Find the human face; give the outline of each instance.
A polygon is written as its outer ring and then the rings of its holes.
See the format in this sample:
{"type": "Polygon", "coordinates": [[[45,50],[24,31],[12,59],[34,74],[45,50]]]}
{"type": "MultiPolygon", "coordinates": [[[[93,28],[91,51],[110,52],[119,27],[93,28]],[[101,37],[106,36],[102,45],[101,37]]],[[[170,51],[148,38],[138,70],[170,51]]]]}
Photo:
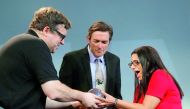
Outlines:
{"type": "Polygon", "coordinates": [[[108,48],[109,44],[109,40],[110,36],[109,37],[109,32],[95,31],[96,32],[92,33],[91,38],[89,35],[88,38],[88,43],[91,51],[94,55],[96,57],[100,57],[104,55],[108,48]]]}
{"type": "Polygon", "coordinates": [[[136,75],[138,79],[138,80],[142,80],[142,72],[143,72],[141,63],[140,62],[137,54],[132,54],[131,59],[131,63],[129,63],[129,67],[133,70],[136,75]]]}
{"type": "Polygon", "coordinates": [[[59,46],[64,44],[64,38],[66,37],[67,31],[68,30],[66,30],[64,25],[58,25],[56,30],[52,32],[53,31],[49,31],[48,37],[46,38],[46,42],[49,48],[51,53],[54,53],[59,47],[59,46]]]}

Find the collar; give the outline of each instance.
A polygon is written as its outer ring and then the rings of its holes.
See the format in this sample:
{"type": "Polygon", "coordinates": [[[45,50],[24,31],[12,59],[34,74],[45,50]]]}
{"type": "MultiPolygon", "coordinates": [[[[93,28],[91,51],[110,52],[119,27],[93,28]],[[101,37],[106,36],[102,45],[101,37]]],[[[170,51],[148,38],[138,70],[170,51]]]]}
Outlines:
{"type": "Polygon", "coordinates": [[[37,37],[39,37],[35,31],[31,29],[30,28],[27,32],[27,33],[37,37]]]}

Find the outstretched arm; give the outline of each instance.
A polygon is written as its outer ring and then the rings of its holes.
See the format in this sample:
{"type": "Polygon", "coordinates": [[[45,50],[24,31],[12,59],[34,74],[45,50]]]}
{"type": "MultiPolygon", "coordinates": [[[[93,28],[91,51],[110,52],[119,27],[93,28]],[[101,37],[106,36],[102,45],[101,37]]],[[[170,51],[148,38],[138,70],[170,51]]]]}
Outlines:
{"type": "Polygon", "coordinates": [[[158,104],[160,103],[160,99],[156,97],[148,95],[145,95],[145,100],[144,98],[143,104],[135,103],[130,103],[130,102],[119,99],[117,99],[108,94],[104,92],[103,93],[105,94],[107,102],[106,100],[106,102],[101,104],[101,105],[105,105],[107,106],[115,104],[116,107],[126,109],[155,109],[158,104]]]}
{"type": "Polygon", "coordinates": [[[71,106],[75,108],[83,106],[79,101],[63,102],[59,102],[59,101],[52,100],[47,97],[46,102],[46,109],[53,109],[57,108],[55,109],[60,108],[71,106]]]}
{"type": "Polygon", "coordinates": [[[72,101],[79,101],[84,105],[87,107],[98,108],[97,104],[101,103],[101,100],[105,100],[104,99],[97,96],[93,94],[85,92],[83,92],[69,88],[69,87],[63,84],[58,80],[53,80],[46,82],[41,85],[42,89],[46,96],[52,100],[61,101],[59,102],[72,101]]]}

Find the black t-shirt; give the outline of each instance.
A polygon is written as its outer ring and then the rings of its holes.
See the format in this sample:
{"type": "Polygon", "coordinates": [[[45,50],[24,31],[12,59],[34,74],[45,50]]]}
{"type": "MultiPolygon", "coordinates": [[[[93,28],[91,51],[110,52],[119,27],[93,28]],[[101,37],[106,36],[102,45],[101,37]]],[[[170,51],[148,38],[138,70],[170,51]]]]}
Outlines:
{"type": "Polygon", "coordinates": [[[43,40],[39,39],[34,31],[30,30],[29,29],[29,33],[16,36],[12,38],[6,43],[1,47],[0,52],[0,106],[10,109],[44,109],[45,105],[46,96],[44,94],[40,85],[50,80],[58,80],[57,73],[53,64],[51,54],[49,49],[43,40]]]}

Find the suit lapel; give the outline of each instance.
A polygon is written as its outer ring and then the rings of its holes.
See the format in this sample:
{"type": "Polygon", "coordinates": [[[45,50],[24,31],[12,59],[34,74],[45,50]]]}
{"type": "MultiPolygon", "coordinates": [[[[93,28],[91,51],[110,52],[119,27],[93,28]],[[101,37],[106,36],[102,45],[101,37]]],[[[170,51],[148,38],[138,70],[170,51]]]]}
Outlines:
{"type": "Polygon", "coordinates": [[[109,84],[110,84],[110,80],[109,82],[111,75],[112,77],[112,72],[111,65],[112,67],[112,62],[107,53],[104,55],[105,60],[106,72],[106,91],[107,93],[110,87],[109,84]],[[109,73],[108,74],[108,72],[109,72],[109,73]]]}
{"type": "Polygon", "coordinates": [[[87,48],[86,46],[83,50],[84,56],[83,54],[84,57],[82,59],[82,64],[84,64],[84,65],[86,76],[88,80],[89,85],[90,87],[88,88],[92,88],[92,80],[90,66],[90,60],[87,48]]]}

